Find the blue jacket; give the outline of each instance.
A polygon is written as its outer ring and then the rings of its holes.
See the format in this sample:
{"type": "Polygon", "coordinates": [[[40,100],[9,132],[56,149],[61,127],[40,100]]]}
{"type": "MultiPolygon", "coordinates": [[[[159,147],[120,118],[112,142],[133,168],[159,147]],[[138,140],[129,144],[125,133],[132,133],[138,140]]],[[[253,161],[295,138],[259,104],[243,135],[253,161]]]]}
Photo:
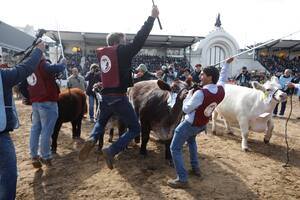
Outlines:
{"type": "Polygon", "coordinates": [[[293,78],[292,76],[286,77],[283,75],[281,75],[279,79],[279,82],[281,86],[281,89],[286,92],[288,89],[287,88],[287,84],[291,82],[293,78]]]}
{"type": "MultiPolygon", "coordinates": [[[[16,85],[20,82],[26,79],[27,77],[28,76],[34,72],[40,61],[42,56],[42,51],[39,49],[34,49],[31,55],[21,63],[12,68],[6,69],[0,69],[1,71],[3,89],[5,106],[12,106],[12,87],[16,85]]],[[[6,108],[6,121],[7,121],[5,130],[2,132],[6,132],[11,131],[14,129],[15,121],[16,120],[14,116],[13,112],[11,108],[6,108]]],[[[1,112],[0,115],[0,121],[3,116],[1,112]]]]}

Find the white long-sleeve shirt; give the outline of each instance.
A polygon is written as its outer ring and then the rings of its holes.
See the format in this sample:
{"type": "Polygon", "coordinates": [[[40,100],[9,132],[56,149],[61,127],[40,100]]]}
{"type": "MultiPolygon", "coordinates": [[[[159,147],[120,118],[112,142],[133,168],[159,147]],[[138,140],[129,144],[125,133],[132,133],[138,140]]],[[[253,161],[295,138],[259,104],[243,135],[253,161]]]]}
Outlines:
{"type": "Polygon", "coordinates": [[[295,86],[295,88],[300,89],[300,84],[294,84],[295,86]]]}
{"type": "MultiPolygon", "coordinates": [[[[192,94],[191,91],[184,100],[183,103],[183,107],[182,109],[185,114],[186,112],[185,118],[188,122],[193,123],[195,115],[195,110],[201,105],[202,105],[204,98],[203,92],[200,90],[198,90],[192,94]]],[[[228,63],[224,63],[221,70],[219,79],[217,83],[218,84],[210,84],[206,85],[202,88],[207,89],[212,93],[215,94],[218,92],[218,87],[220,84],[223,88],[228,78],[229,65],[228,63]]]]}

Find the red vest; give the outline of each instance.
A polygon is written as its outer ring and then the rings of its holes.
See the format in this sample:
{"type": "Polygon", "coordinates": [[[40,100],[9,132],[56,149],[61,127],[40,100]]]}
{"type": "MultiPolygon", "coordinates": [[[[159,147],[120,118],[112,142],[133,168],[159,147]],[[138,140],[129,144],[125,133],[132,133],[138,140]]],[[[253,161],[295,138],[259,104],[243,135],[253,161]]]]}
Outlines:
{"type": "Polygon", "coordinates": [[[202,90],[204,96],[203,103],[196,109],[193,124],[195,126],[202,126],[207,124],[214,110],[219,103],[224,99],[225,93],[224,88],[221,86],[217,86],[218,88],[218,90],[216,94],[211,93],[208,89],[199,89],[202,90]]]}
{"type": "Polygon", "coordinates": [[[29,96],[30,96],[30,100],[32,103],[35,102],[58,101],[59,89],[55,81],[55,77],[54,74],[47,73],[44,68],[44,64],[46,64],[46,63],[45,59],[40,61],[39,65],[35,71],[31,76],[27,77],[29,96]]]}
{"type": "Polygon", "coordinates": [[[113,46],[111,46],[103,48],[98,48],[97,51],[97,55],[101,70],[101,78],[103,86],[103,88],[116,88],[120,86],[119,69],[118,59],[117,54],[117,45],[113,46]]]}

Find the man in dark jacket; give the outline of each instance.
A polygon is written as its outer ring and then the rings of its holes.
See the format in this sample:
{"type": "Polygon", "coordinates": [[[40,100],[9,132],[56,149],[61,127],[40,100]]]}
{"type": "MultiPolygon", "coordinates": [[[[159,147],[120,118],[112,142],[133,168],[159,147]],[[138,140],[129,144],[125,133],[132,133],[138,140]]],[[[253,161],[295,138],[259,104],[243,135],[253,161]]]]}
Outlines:
{"type": "Polygon", "coordinates": [[[127,96],[127,88],[133,85],[133,81],[131,67],[131,63],[133,58],[143,46],[152,29],[155,20],[159,14],[158,7],[153,6],[151,15],[144,24],[133,40],[133,43],[126,44],[126,39],[124,34],[120,33],[114,33],[107,35],[107,41],[108,47],[99,50],[98,58],[100,63],[103,88],[101,92],[102,96],[102,102],[100,105],[100,115],[93,129],[89,139],[85,143],[79,154],[79,160],[85,160],[97,141],[104,132],[107,122],[113,114],[117,115],[121,121],[127,125],[128,129],[122,136],[109,147],[103,149],[103,155],[107,164],[110,169],[113,169],[114,156],[124,149],[128,144],[129,142],[140,134],[140,125],[136,114],[127,96]]]}
{"type": "Polygon", "coordinates": [[[16,155],[14,146],[12,141],[10,137],[10,132],[18,127],[18,118],[13,100],[12,91],[12,87],[16,85],[20,82],[25,80],[27,76],[34,72],[38,65],[42,57],[42,54],[45,49],[44,43],[39,43],[36,48],[26,60],[12,68],[8,69],[0,69],[0,136],[0,200],[11,200],[15,199],[16,193],[17,171],[16,155]]]}
{"type": "Polygon", "coordinates": [[[98,64],[95,64],[95,63],[90,66],[90,70],[85,77],[85,80],[88,81],[88,85],[86,91],[87,96],[88,94],[89,102],[89,112],[90,122],[94,123],[95,122],[94,109],[94,105],[96,101],[96,111],[98,107],[98,103],[94,92],[93,91],[93,85],[101,81],[100,73],[98,64]]]}
{"type": "Polygon", "coordinates": [[[245,67],[242,67],[242,72],[237,76],[235,80],[236,80],[238,85],[248,87],[250,87],[250,83],[251,77],[247,70],[247,67],[243,66],[245,67]]]}
{"type": "Polygon", "coordinates": [[[200,78],[199,78],[201,73],[202,67],[202,65],[200,64],[196,64],[194,68],[194,70],[191,74],[193,81],[195,84],[200,84],[200,78]]]}

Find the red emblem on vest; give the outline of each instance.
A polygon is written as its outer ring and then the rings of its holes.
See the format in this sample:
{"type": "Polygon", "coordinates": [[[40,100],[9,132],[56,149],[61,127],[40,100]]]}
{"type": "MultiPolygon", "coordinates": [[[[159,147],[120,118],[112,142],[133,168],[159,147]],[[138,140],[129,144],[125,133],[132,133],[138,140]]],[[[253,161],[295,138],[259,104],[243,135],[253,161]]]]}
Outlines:
{"type": "Polygon", "coordinates": [[[224,99],[225,93],[224,89],[222,86],[218,86],[218,90],[216,94],[211,93],[208,89],[201,89],[203,93],[204,97],[203,103],[196,109],[193,124],[195,126],[202,126],[207,124],[214,110],[220,102],[224,99]]]}
{"type": "Polygon", "coordinates": [[[100,64],[101,72],[101,77],[103,88],[115,88],[120,86],[119,69],[117,54],[117,45],[115,46],[111,46],[103,48],[98,48],[97,51],[97,56],[100,64]]]}

